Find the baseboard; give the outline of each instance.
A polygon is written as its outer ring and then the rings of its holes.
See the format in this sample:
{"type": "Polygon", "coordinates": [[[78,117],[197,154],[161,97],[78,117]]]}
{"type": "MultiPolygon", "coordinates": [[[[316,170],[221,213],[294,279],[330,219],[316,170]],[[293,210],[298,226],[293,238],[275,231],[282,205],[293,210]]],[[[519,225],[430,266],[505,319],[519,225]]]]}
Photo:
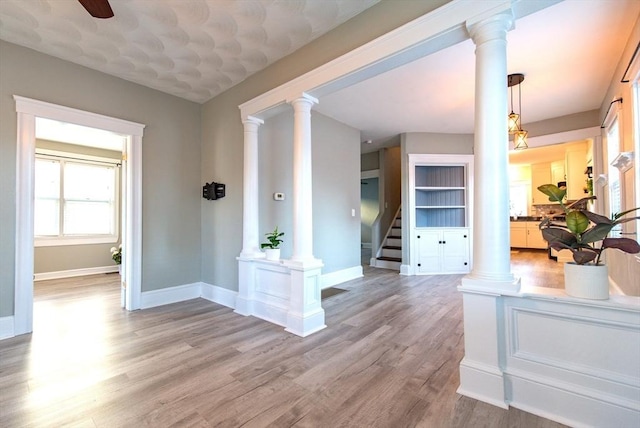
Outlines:
{"type": "Polygon", "coordinates": [[[321,276],[321,289],[329,288],[336,285],[355,279],[363,277],[363,273],[362,266],[358,265],[350,268],[344,269],[326,274],[321,276]]]}
{"type": "Polygon", "coordinates": [[[212,302],[234,309],[235,309],[236,305],[236,299],[239,292],[220,287],[205,283],[201,283],[201,297],[212,302]]]}
{"type": "Polygon", "coordinates": [[[14,316],[7,316],[5,317],[0,317],[0,340],[10,338],[15,336],[14,323],[14,316]]]}
{"type": "Polygon", "coordinates": [[[530,373],[524,373],[524,376],[507,373],[505,377],[511,389],[511,406],[569,426],[580,427],[607,426],[625,427],[636,426],[640,420],[640,410],[637,403],[632,401],[634,397],[621,398],[602,391],[594,391],[570,384],[562,384],[554,380],[547,381],[543,378],[533,379],[530,373]]]}
{"type": "Polygon", "coordinates": [[[402,264],[400,268],[400,275],[404,275],[409,276],[414,275],[414,273],[411,265],[408,265],[402,264]]]}
{"type": "Polygon", "coordinates": [[[112,266],[104,266],[87,268],[68,270],[62,271],[58,271],[39,273],[34,274],[34,281],[39,281],[46,280],[67,278],[74,277],[99,274],[114,273],[118,272],[118,268],[117,264],[112,266]]]}
{"type": "Polygon", "coordinates": [[[456,392],[462,395],[491,404],[500,408],[507,409],[508,405],[505,400],[505,389],[503,373],[495,367],[494,367],[468,360],[466,357],[460,362],[460,385],[456,392]]]}
{"type": "Polygon", "coordinates": [[[170,287],[162,289],[142,292],[141,301],[141,309],[145,309],[184,301],[201,297],[201,283],[197,283],[187,284],[179,286],[170,287]]]}

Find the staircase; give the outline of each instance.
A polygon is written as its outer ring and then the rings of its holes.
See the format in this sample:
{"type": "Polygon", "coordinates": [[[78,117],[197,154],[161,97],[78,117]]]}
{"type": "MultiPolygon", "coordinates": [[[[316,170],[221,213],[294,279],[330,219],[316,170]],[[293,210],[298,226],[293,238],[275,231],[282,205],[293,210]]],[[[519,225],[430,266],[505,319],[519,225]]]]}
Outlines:
{"type": "Polygon", "coordinates": [[[375,260],[375,267],[395,270],[400,271],[402,260],[402,238],[401,215],[401,211],[399,210],[386,236],[378,255],[375,260]]]}

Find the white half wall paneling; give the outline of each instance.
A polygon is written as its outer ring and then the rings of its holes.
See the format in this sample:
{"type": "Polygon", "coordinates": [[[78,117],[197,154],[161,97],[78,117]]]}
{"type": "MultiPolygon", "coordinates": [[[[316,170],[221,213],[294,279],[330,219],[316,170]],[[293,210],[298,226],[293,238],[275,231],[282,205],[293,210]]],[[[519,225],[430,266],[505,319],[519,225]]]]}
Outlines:
{"type": "Polygon", "coordinates": [[[640,307],[619,307],[612,300],[596,303],[582,299],[578,302],[565,300],[506,297],[504,311],[506,332],[505,381],[508,386],[509,405],[526,411],[573,426],[637,426],[640,422],[640,307]]]}

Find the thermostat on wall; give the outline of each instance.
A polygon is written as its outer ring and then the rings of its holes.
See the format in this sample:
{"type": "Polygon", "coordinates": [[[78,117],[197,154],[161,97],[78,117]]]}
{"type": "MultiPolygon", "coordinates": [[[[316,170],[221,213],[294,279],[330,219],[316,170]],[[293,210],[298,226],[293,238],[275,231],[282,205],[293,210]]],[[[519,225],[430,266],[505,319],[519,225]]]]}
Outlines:
{"type": "Polygon", "coordinates": [[[277,192],[273,194],[274,200],[281,201],[285,199],[285,197],[284,193],[281,193],[277,192]]]}

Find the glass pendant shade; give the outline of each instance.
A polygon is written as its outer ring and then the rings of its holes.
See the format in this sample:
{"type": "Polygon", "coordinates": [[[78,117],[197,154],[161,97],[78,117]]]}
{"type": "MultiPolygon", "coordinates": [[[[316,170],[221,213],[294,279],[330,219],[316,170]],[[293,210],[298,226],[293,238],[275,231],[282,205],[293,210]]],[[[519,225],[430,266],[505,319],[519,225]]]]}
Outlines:
{"type": "Polygon", "coordinates": [[[519,150],[526,149],[528,148],[527,139],[528,132],[524,130],[519,130],[514,133],[514,150],[519,150]]]}
{"type": "Polygon", "coordinates": [[[508,128],[509,134],[514,134],[515,132],[520,130],[520,115],[513,112],[513,111],[509,114],[508,119],[508,128]]]}

